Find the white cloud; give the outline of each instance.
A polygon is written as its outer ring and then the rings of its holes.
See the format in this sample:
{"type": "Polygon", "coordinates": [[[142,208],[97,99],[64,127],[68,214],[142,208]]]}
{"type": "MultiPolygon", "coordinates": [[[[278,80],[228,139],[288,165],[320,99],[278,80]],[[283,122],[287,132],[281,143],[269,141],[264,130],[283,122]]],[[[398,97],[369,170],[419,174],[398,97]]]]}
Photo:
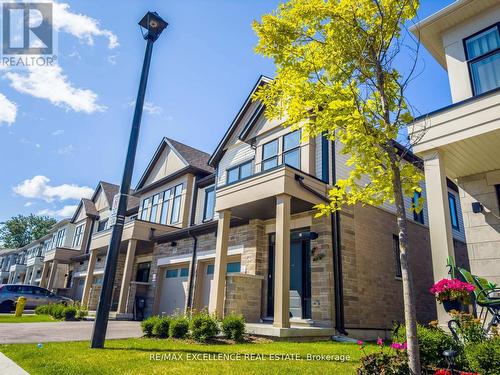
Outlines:
{"type": "Polygon", "coordinates": [[[63,134],[64,132],[64,130],[62,129],[58,129],[51,133],[54,136],[58,136],[63,134]]]}
{"type": "MultiPolygon", "coordinates": [[[[144,102],[143,111],[145,112],[152,115],[159,115],[163,113],[163,108],[159,106],[158,106],[151,102],[146,101],[144,102]]],[[[130,107],[135,107],[136,102],[134,101],[132,101],[129,103],[130,107]]]]}
{"type": "Polygon", "coordinates": [[[114,55],[109,55],[107,59],[110,64],[113,65],[113,66],[117,64],[117,63],[116,59],[118,55],[116,54],[114,55]]]}
{"type": "Polygon", "coordinates": [[[74,156],[75,148],[72,144],[69,144],[69,145],[61,147],[56,150],[56,153],[60,155],[73,156],[74,156]]]}
{"type": "Polygon", "coordinates": [[[56,186],[49,185],[50,179],[42,175],[37,175],[30,179],[27,179],[18,185],[13,187],[13,192],[26,198],[33,198],[42,199],[48,202],[59,200],[61,201],[71,199],[89,198],[92,194],[94,190],[89,187],[83,186],[79,186],[75,184],[63,184],[56,186]]]}
{"type": "Polygon", "coordinates": [[[103,111],[107,108],[97,103],[98,95],[89,89],[81,89],[74,87],[62,70],[61,66],[30,67],[27,71],[27,74],[10,72],[5,73],[5,77],[11,81],[10,86],[19,92],[39,98],[48,100],[58,106],[80,112],[92,113],[98,111],[103,111]]]}
{"type": "Polygon", "coordinates": [[[0,124],[5,123],[8,125],[12,125],[15,121],[17,114],[17,105],[13,102],[9,100],[6,96],[1,93],[0,94],[0,124]]]}
{"type": "Polygon", "coordinates": [[[25,207],[29,207],[35,204],[34,202],[29,201],[24,204],[25,207]]]}
{"type": "Polygon", "coordinates": [[[108,39],[108,48],[111,49],[115,48],[119,45],[117,36],[112,32],[106,29],[100,28],[99,21],[95,19],[85,15],[77,13],[73,13],[70,9],[69,4],[63,3],[59,3],[53,2],[53,21],[56,31],[63,31],[71,34],[87,44],[92,46],[94,43],[94,37],[104,37],[108,39]]]}
{"type": "Polygon", "coordinates": [[[44,209],[37,212],[37,215],[47,216],[66,217],[71,217],[74,213],[78,206],[76,205],[65,205],[60,209],[56,210],[48,209],[44,209]]]}

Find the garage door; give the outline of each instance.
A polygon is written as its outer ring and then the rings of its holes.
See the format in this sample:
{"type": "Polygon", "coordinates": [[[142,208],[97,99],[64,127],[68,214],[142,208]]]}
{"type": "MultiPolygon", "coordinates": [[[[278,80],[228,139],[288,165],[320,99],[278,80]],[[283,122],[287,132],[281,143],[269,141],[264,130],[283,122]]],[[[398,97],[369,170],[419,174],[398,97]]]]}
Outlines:
{"type": "MultiPolygon", "coordinates": [[[[202,304],[201,308],[208,308],[210,301],[211,290],[213,282],[214,272],[214,265],[215,264],[211,263],[206,265],[204,274],[203,283],[203,289],[202,304]]],[[[240,262],[227,262],[227,268],[226,272],[231,273],[240,272],[240,262]]]]}
{"type": "Polygon", "coordinates": [[[186,267],[181,267],[177,268],[171,268],[167,269],[164,275],[161,293],[162,294],[159,312],[164,315],[170,315],[176,312],[184,313],[185,304],[187,296],[188,280],[189,269],[186,267]]]}

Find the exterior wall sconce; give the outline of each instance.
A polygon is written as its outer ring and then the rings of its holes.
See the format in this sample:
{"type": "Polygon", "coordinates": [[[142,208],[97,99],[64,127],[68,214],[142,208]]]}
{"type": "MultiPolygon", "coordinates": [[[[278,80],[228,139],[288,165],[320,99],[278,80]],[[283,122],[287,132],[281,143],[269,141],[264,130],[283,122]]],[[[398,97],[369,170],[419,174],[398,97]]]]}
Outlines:
{"type": "Polygon", "coordinates": [[[472,209],[473,213],[481,213],[483,210],[483,205],[479,202],[473,202],[472,205],[472,209]]]}

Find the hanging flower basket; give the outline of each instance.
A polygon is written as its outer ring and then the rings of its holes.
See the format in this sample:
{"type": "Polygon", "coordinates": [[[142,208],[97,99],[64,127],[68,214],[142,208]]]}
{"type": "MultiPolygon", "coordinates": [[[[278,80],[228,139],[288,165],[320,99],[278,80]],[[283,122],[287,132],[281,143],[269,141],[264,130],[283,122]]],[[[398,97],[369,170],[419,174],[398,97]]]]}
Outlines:
{"type": "Polygon", "coordinates": [[[435,296],[436,300],[443,304],[444,309],[448,312],[455,310],[460,311],[462,306],[463,305],[467,305],[471,303],[470,293],[474,291],[475,287],[469,283],[463,282],[457,279],[443,279],[434,284],[430,291],[435,296]]]}

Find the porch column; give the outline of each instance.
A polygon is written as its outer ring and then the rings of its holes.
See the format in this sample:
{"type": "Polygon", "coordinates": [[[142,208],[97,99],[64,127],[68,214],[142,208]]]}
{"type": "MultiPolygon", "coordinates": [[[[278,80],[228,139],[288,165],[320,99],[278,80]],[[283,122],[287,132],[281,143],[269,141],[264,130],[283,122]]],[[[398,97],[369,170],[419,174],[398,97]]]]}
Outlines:
{"type": "Polygon", "coordinates": [[[33,269],[31,276],[31,280],[30,283],[31,285],[35,285],[35,281],[38,268],[39,267],[34,266],[33,269]]]}
{"type": "Polygon", "coordinates": [[[54,285],[56,273],[57,273],[58,263],[58,261],[57,260],[53,260],[49,278],[48,282],[47,287],[48,290],[52,290],[54,285]]]}
{"type": "Polygon", "coordinates": [[[127,251],[125,262],[124,269],[120,292],[117,313],[122,314],[126,313],[127,302],[130,285],[134,262],[136,248],[137,244],[137,240],[131,238],[128,242],[128,246],[127,251]]]}
{"type": "Polygon", "coordinates": [[[39,286],[45,288],[47,284],[46,281],[47,281],[48,265],[49,264],[48,262],[44,262],[43,264],[42,271],[41,275],[40,282],[39,286]]]}
{"type": "Polygon", "coordinates": [[[219,211],[218,227],[217,230],[215,263],[214,276],[211,292],[209,307],[210,312],[222,317],[224,313],[225,283],[226,277],[227,258],[229,234],[230,229],[231,211],[229,210],[219,211]]]}
{"type": "Polygon", "coordinates": [[[275,259],[274,314],[274,326],[280,328],[290,328],[289,317],[290,291],[290,231],[291,209],[291,196],[284,194],[276,196],[276,230],[275,253],[275,259]]]}
{"type": "MultiPolygon", "coordinates": [[[[451,221],[449,208],[448,193],[443,155],[441,151],[436,150],[423,155],[424,165],[429,224],[431,248],[434,281],[438,281],[448,277],[446,265],[447,257],[450,256],[454,259],[454,247],[453,243],[451,221]]],[[[449,316],[444,310],[441,305],[437,304],[438,320],[443,323],[449,320],[449,316]]]]}
{"type": "Polygon", "coordinates": [[[84,288],[82,296],[81,305],[87,307],[89,301],[90,293],[91,288],[93,280],[93,275],[96,261],[97,257],[97,251],[93,250],[95,251],[90,251],[90,256],[88,261],[87,274],[85,279],[84,288]]]}
{"type": "Polygon", "coordinates": [[[27,266],[26,271],[23,281],[23,284],[30,284],[31,276],[30,278],[31,274],[29,273],[31,268],[32,269],[34,269],[30,267],[29,269],[27,266]]]}

